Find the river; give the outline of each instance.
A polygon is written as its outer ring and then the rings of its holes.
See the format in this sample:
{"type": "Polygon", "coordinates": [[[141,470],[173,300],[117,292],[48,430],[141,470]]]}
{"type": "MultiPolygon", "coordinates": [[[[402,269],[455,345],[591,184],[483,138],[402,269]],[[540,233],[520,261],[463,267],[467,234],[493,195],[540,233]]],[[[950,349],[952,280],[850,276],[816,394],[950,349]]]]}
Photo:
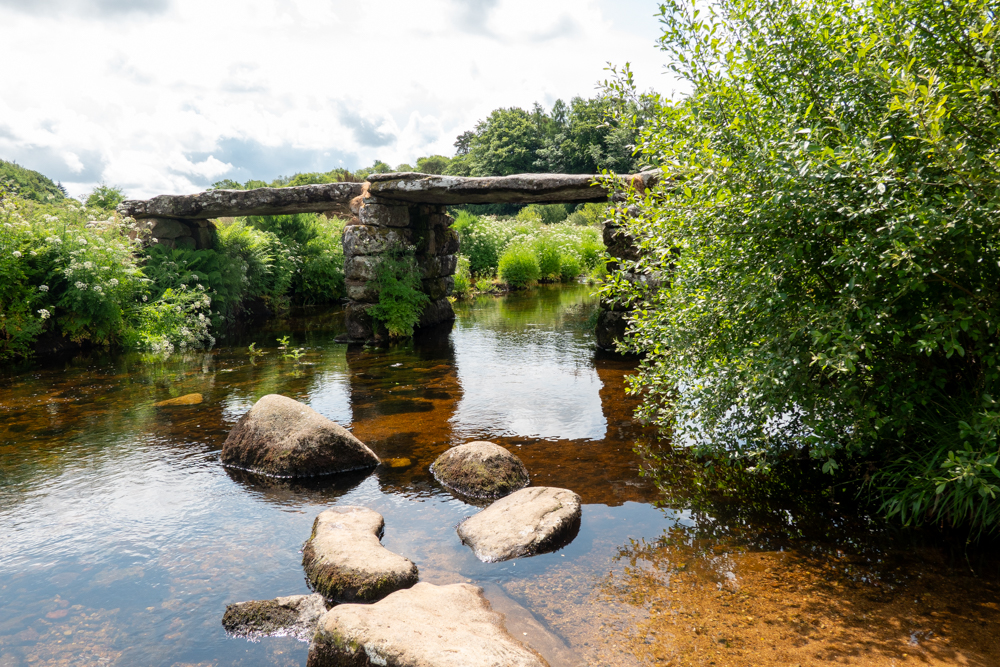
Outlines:
{"type": "Polygon", "coordinates": [[[588,321],[597,303],[586,285],[554,286],[456,304],[457,322],[385,349],[337,344],[343,317],[337,309],[298,312],[272,321],[217,349],[162,358],[94,353],[59,362],[41,360],[0,378],[0,667],[31,665],[304,665],[308,645],[290,638],[265,638],[258,642],[227,636],[219,622],[227,603],[308,592],[300,552],[316,514],[333,505],[364,505],[385,516],[384,546],[416,562],[423,582],[474,582],[506,619],[508,629],[554,665],[757,664],[1000,664],[996,625],[1000,618],[996,558],[920,537],[909,540],[863,517],[841,513],[836,500],[817,492],[818,506],[800,512],[769,506],[754,514],[676,502],[639,471],[665,465],[649,458],[668,445],[631,418],[635,403],[622,384],[636,363],[596,352],[588,321]],[[454,496],[432,479],[427,467],[445,449],[476,439],[504,444],[524,461],[535,485],[566,487],[582,495],[582,528],[572,543],[557,552],[503,563],[481,564],[457,538],[455,525],[480,509],[454,496]],[[291,396],[350,429],[385,461],[376,471],[293,482],[262,478],[222,467],[218,454],[231,426],[258,398],[271,392],[291,396]],[[203,396],[199,404],[157,407],[156,402],[193,393],[203,396]],[[254,360],[246,352],[251,341],[268,353],[254,360]]]}

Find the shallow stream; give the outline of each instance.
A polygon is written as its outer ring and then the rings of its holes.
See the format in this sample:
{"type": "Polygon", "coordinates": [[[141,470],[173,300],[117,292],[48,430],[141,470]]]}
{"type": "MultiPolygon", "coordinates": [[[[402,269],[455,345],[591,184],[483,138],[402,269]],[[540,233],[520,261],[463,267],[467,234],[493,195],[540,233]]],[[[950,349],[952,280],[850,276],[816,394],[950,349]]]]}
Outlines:
{"type": "Polygon", "coordinates": [[[301,567],[301,547],[317,514],[329,506],[351,504],[373,508],[385,517],[384,545],[416,562],[422,580],[433,583],[472,582],[482,587],[512,633],[557,665],[718,664],[945,664],[1000,665],[998,591],[995,562],[933,544],[888,544],[894,538],[863,521],[819,513],[833,528],[810,532],[791,514],[762,514],[779,525],[748,524],[746,514],[696,512],[672,506],[639,469],[647,465],[634,446],[654,451],[663,444],[631,419],[634,400],[624,393],[623,380],[635,363],[595,352],[589,319],[596,304],[588,286],[571,284],[456,305],[457,322],[386,350],[335,344],[343,319],[337,310],[301,313],[271,322],[229,346],[157,360],[135,355],[92,354],[0,375],[0,667],[31,665],[304,665],[308,645],[289,638],[266,638],[256,643],[227,636],[219,623],[227,603],[309,592],[301,567]],[[502,563],[482,564],[459,542],[454,526],[479,508],[453,496],[429,475],[428,465],[448,447],[484,439],[506,445],[524,461],[535,485],[567,487],[582,495],[584,507],[580,534],[557,553],[502,563]],[[386,462],[373,472],[292,482],[264,479],[222,467],[218,455],[230,427],[258,398],[276,392],[300,400],[351,430],[386,462]],[[156,402],[193,393],[203,394],[199,404],[156,408],[156,402]],[[304,355],[285,359],[275,340],[285,335],[304,355]],[[268,353],[255,361],[246,354],[250,341],[268,353]]]}

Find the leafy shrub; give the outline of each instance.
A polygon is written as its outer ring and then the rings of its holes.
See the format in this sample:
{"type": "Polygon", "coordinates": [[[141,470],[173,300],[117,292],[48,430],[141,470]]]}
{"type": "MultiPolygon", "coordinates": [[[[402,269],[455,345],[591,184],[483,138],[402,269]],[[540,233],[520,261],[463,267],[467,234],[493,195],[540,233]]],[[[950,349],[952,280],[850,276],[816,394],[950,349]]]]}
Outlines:
{"type": "Polygon", "coordinates": [[[522,288],[538,280],[541,274],[537,255],[531,247],[523,243],[509,245],[503,253],[499,261],[499,274],[501,279],[512,288],[522,288]]]}
{"type": "Polygon", "coordinates": [[[543,235],[536,238],[533,247],[537,258],[537,262],[541,277],[549,279],[553,278],[558,279],[561,271],[561,256],[560,249],[555,240],[551,235],[543,235]]]}
{"type": "Polygon", "coordinates": [[[30,355],[33,343],[44,327],[44,321],[49,315],[49,311],[34,312],[39,298],[39,293],[30,280],[25,256],[31,252],[32,242],[31,225],[18,214],[14,200],[6,199],[0,202],[0,361],[16,356],[25,357],[30,355]]]}
{"type": "Polygon", "coordinates": [[[560,277],[563,282],[570,282],[579,276],[582,271],[581,263],[575,254],[565,253],[560,256],[560,277]]]}
{"type": "Polygon", "coordinates": [[[414,248],[410,246],[404,247],[396,246],[388,248],[380,257],[375,269],[375,278],[372,282],[379,295],[379,301],[368,310],[374,319],[384,325],[391,338],[402,338],[411,336],[424,308],[430,303],[429,297],[421,291],[421,281],[419,268],[416,262],[414,248]]]}
{"type": "Polygon", "coordinates": [[[511,239],[517,234],[517,230],[513,224],[495,217],[487,216],[473,218],[471,222],[465,222],[470,219],[460,214],[457,222],[461,222],[460,240],[463,253],[469,257],[471,274],[477,275],[483,274],[492,275],[497,271],[500,256],[511,239]]]}
{"type": "Polygon", "coordinates": [[[456,271],[454,275],[454,285],[453,292],[457,297],[462,298],[469,296],[473,290],[472,280],[469,268],[469,259],[464,255],[459,254],[456,271]]]}
{"type": "Polygon", "coordinates": [[[183,350],[210,347],[216,343],[210,332],[211,321],[210,312],[212,301],[201,284],[194,287],[183,285],[176,289],[168,287],[155,299],[136,311],[135,328],[129,332],[125,342],[128,346],[161,354],[169,354],[177,348],[183,350]]]}
{"type": "Polygon", "coordinates": [[[536,204],[532,204],[523,208],[516,217],[520,220],[528,222],[534,222],[542,224],[553,224],[565,221],[568,215],[567,205],[561,204],[552,204],[546,205],[536,204]]]}
{"type": "MultiPolygon", "coordinates": [[[[672,69],[687,79],[693,92],[683,100],[659,102],[657,121],[640,141],[642,151],[684,179],[639,200],[639,219],[624,222],[647,251],[639,269],[673,273],[665,287],[647,293],[620,274],[608,285],[613,297],[637,304],[627,347],[645,355],[635,388],[645,391],[644,416],[674,431],[674,442],[691,442],[700,453],[766,471],[773,461],[807,452],[824,471],[861,463],[881,471],[875,493],[886,501],[882,509],[911,521],[946,521],[997,530],[997,421],[1000,410],[991,400],[1000,389],[1000,234],[1000,174],[996,159],[1000,125],[994,92],[1000,84],[995,4],[982,0],[940,3],[929,0],[817,0],[811,3],[722,0],[700,15],[687,1],[669,0],[663,5],[664,46],[672,55],[672,69]],[[961,398],[961,409],[948,409],[940,396],[961,398]]],[[[616,93],[634,97],[625,74],[616,93]]]]}
{"type": "Polygon", "coordinates": [[[115,186],[111,186],[101,183],[92,190],[86,201],[86,206],[100,209],[108,211],[113,210],[126,199],[122,188],[115,186]]]}

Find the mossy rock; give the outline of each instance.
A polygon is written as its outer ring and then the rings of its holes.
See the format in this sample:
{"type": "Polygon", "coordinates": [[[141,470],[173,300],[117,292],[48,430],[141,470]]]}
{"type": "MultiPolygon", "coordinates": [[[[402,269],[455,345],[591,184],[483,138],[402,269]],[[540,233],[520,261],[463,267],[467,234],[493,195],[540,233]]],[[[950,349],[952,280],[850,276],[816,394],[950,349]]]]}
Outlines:
{"type": "Polygon", "coordinates": [[[329,600],[337,602],[371,602],[379,600],[393,592],[414,585],[418,579],[418,569],[410,560],[386,549],[380,542],[385,523],[379,513],[362,507],[346,506],[325,510],[315,520],[310,538],[303,546],[303,566],[311,587],[329,600]]]}
{"type": "Polygon", "coordinates": [[[527,486],[530,480],[527,469],[519,459],[505,448],[490,442],[478,441],[448,449],[431,466],[431,472],[441,484],[462,495],[474,498],[500,498],[527,486]]]}
{"type": "Polygon", "coordinates": [[[222,624],[226,631],[237,636],[252,638],[277,635],[294,636],[300,639],[309,639],[314,632],[317,621],[326,610],[326,606],[323,597],[318,594],[281,597],[271,600],[239,602],[228,605],[222,619],[222,624]]]}

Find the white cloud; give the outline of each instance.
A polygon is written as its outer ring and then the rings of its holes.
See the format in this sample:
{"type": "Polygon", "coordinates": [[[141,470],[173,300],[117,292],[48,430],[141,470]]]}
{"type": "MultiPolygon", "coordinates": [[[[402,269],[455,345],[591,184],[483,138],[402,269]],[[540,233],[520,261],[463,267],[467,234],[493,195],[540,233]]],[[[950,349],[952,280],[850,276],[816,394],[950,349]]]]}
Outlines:
{"type": "Polygon", "coordinates": [[[497,107],[549,105],[557,99],[593,95],[606,63],[631,61],[641,86],[667,92],[673,82],[659,73],[663,58],[655,48],[657,4],[643,0],[433,0],[418,3],[396,0],[362,4],[343,0],[246,0],[238,6],[219,0],[88,0],[75,5],[88,11],[41,11],[70,8],[70,0],[0,0],[0,42],[26,66],[0,68],[0,156],[46,173],[80,195],[101,180],[123,186],[131,196],[195,192],[221,177],[268,179],[297,171],[366,166],[377,158],[395,165],[431,153],[452,154],[454,138],[497,107]]]}

